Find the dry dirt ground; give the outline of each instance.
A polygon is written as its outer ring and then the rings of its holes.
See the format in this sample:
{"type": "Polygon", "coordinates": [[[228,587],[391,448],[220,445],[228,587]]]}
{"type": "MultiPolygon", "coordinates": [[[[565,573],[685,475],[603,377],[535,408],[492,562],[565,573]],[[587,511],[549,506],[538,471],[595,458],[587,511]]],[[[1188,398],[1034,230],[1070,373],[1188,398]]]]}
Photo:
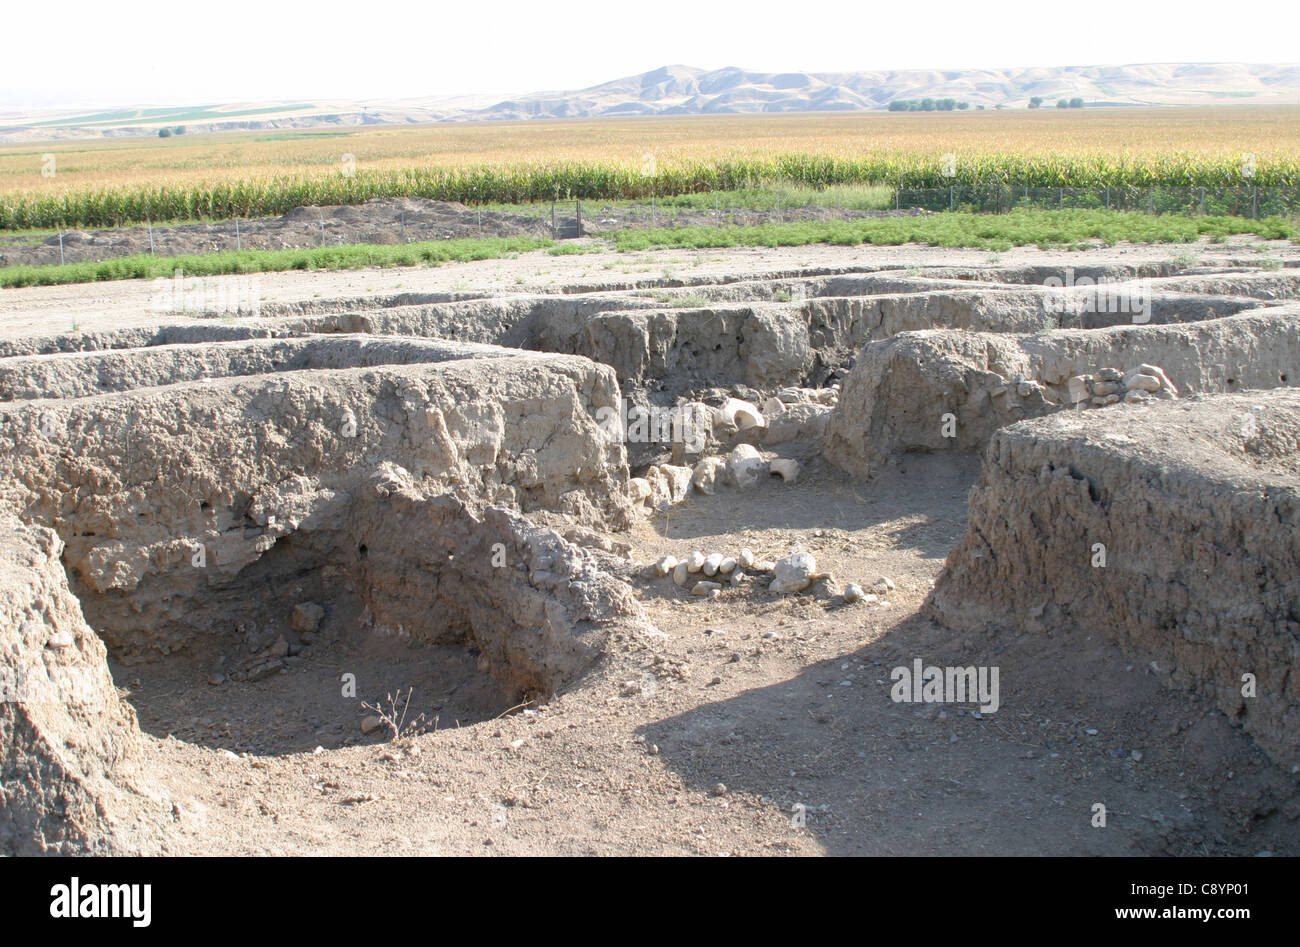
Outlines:
{"type": "Polygon", "coordinates": [[[694,549],[779,555],[804,548],[843,582],[889,576],[898,586],[885,605],[840,606],[741,588],[710,602],[691,597],[665,579],[642,582],[641,596],[653,621],[670,639],[652,654],[624,644],[604,668],[545,704],[507,713],[487,693],[448,689],[467,677],[421,649],[383,640],[344,654],[317,653],[304,666],[264,682],[210,686],[206,668],[170,664],[114,670],[156,743],[153,763],[183,834],[167,850],[219,853],[774,854],[938,855],[1021,854],[1296,854],[1296,815],[1259,801],[1287,798],[1289,779],[1219,713],[1162,684],[1159,673],[1105,640],[1054,635],[990,642],[977,632],[957,638],[919,617],[917,609],[964,526],[965,497],[978,465],[946,458],[914,458],[866,488],[831,470],[817,468],[796,494],[776,481],[749,493],[698,497],[639,529],[634,541],[637,559],[694,549]],[[889,671],[918,657],[940,666],[978,664],[992,651],[1001,668],[1002,708],[988,715],[969,705],[902,704],[891,701],[889,671]],[[438,716],[437,729],[397,745],[358,733],[356,703],[340,698],[339,677],[355,672],[366,700],[414,687],[411,715],[438,716]],[[1089,823],[1096,802],[1110,812],[1106,829],[1089,823]]]}
{"type": "MultiPolygon", "coordinates": [[[[599,241],[588,241],[586,245],[603,252],[555,256],[538,251],[503,259],[444,264],[436,267],[386,268],[309,272],[264,273],[214,279],[212,285],[238,284],[251,288],[262,305],[310,304],[313,300],[374,295],[377,304],[388,293],[446,293],[472,297],[509,293],[548,292],[563,286],[570,292],[639,286],[668,288],[760,278],[774,274],[809,275],[847,271],[863,266],[896,267],[921,276],[931,267],[1036,266],[1085,268],[1090,265],[1168,263],[1175,254],[1186,254],[1193,267],[1258,266],[1261,260],[1274,259],[1296,265],[1297,248],[1287,241],[1237,240],[1217,245],[1204,242],[1181,247],[1125,244],[1080,251],[1044,251],[1026,247],[995,254],[980,250],[905,246],[859,247],[822,245],[778,248],[678,249],[631,253],[608,252],[599,241]]],[[[87,332],[174,322],[153,303],[166,280],[136,280],[11,289],[0,292],[0,338],[78,330],[87,332]]]]}
{"type": "MultiPolygon", "coordinates": [[[[781,597],[747,584],[709,601],[687,595],[665,578],[636,581],[636,594],[665,640],[616,639],[595,669],[543,703],[511,708],[474,668],[475,654],[363,633],[355,614],[330,614],[338,632],[290,656],[288,671],[266,680],[210,684],[211,666],[185,660],[112,667],[115,683],[138,712],[149,766],[136,788],[152,797],[132,815],[141,852],[224,854],[696,854],[701,855],[1300,854],[1300,821],[1295,782],[1213,707],[1165,684],[1161,672],[1102,637],[1052,631],[993,640],[983,630],[947,631],[922,618],[918,609],[966,526],[966,495],[978,476],[979,458],[966,455],[903,455],[872,481],[858,481],[813,456],[798,482],[692,498],[635,526],[626,539],[639,561],[698,549],[773,558],[806,549],[841,583],[891,578],[896,587],[881,603],[836,605],[808,596],[781,597]],[[890,700],[890,670],[918,658],[938,666],[987,663],[991,653],[1001,668],[1001,708],[991,714],[969,705],[904,704],[890,700]],[[398,742],[360,733],[358,701],[341,697],[339,680],[354,673],[364,702],[413,687],[409,714],[429,722],[423,733],[398,742]],[[1098,802],[1109,812],[1105,829],[1091,825],[1098,802]]],[[[693,280],[885,263],[902,267],[988,265],[988,253],[917,248],[806,248],[552,258],[542,254],[431,269],[262,275],[262,299],[280,304],[366,292],[488,293],[555,286],[688,285],[693,280]]],[[[0,336],[150,324],[147,285],[113,283],[0,292],[0,336]]],[[[1000,264],[1084,265],[1093,254],[1019,250],[1001,255],[1000,264]]],[[[1255,258],[1259,247],[1243,244],[1196,248],[1207,265],[1255,258]]],[[[1168,247],[1126,247],[1106,251],[1107,262],[1167,261],[1168,247]]],[[[1300,263],[1296,249],[1273,244],[1267,252],[1300,263]]]]}
{"type": "MultiPolygon", "coordinates": [[[[0,236],[0,267],[96,261],[138,254],[169,256],[201,254],[242,249],[281,250],[357,244],[396,244],[444,239],[525,236],[565,238],[576,234],[577,222],[574,201],[557,204],[553,228],[549,205],[530,215],[483,210],[457,203],[413,198],[376,198],[361,204],[298,207],[279,217],[160,226],[66,231],[44,235],[0,236]]],[[[924,211],[857,211],[840,208],[801,207],[766,211],[744,209],[692,210],[655,208],[648,204],[609,206],[594,202],[582,203],[582,232],[593,235],[621,228],[673,224],[678,226],[730,224],[754,225],[772,221],[785,222],[920,214],[924,211]]]]}

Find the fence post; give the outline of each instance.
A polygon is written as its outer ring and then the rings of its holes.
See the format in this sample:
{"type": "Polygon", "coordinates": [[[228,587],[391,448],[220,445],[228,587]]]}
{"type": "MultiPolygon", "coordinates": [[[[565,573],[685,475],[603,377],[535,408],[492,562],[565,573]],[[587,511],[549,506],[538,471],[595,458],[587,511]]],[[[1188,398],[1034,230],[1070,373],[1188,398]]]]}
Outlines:
{"type": "Polygon", "coordinates": [[[321,232],[321,245],[323,248],[326,244],[326,234],[324,221],[322,216],[319,221],[321,232]]]}
{"type": "Polygon", "coordinates": [[[1258,185],[1252,187],[1252,219],[1257,219],[1257,203],[1258,185]]]}
{"type": "Polygon", "coordinates": [[[895,196],[896,200],[896,211],[901,209],[901,187],[896,188],[895,196]]]}
{"type": "Polygon", "coordinates": [[[954,186],[950,183],[950,212],[953,212],[955,208],[955,203],[954,186]]]}
{"type": "Polygon", "coordinates": [[[62,231],[61,228],[58,232],[60,255],[60,265],[64,264],[65,260],[64,255],[64,248],[62,231]]]}
{"type": "Polygon", "coordinates": [[[151,221],[147,222],[150,247],[150,254],[154,255],[155,251],[153,234],[151,221]]]}
{"type": "Polygon", "coordinates": [[[1206,213],[1206,190],[1203,185],[1200,189],[1200,213],[1203,217],[1206,213]]]}
{"type": "Polygon", "coordinates": [[[1111,210],[1111,203],[1110,188],[1108,185],[1105,189],[1106,200],[1106,204],[1107,210],[1111,210]]]}
{"type": "Polygon", "coordinates": [[[581,204],[580,200],[575,202],[576,210],[576,232],[575,236],[579,237],[583,237],[582,225],[581,204]]]}

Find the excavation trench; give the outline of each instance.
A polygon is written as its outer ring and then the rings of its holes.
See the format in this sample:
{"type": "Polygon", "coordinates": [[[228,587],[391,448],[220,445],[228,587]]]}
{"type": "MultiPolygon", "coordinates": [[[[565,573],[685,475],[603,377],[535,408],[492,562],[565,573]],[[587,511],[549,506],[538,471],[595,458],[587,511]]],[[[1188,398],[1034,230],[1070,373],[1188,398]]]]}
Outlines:
{"type": "MultiPolygon", "coordinates": [[[[1221,281],[1113,266],[1093,277],[1151,281],[1151,287],[1123,284],[1115,312],[1097,306],[1097,297],[1045,287],[1056,269],[838,272],[658,289],[639,287],[488,298],[396,296],[360,307],[353,300],[298,303],[235,322],[202,320],[84,335],[34,336],[0,345],[0,478],[0,511],[16,524],[3,545],[19,595],[6,599],[6,660],[18,667],[83,670],[102,685],[95,701],[36,709],[0,703],[0,743],[10,748],[3,784],[31,794],[7,801],[12,823],[0,823],[0,852],[55,834],[68,807],[91,812],[115,791],[115,772],[139,736],[111,685],[134,707],[145,733],[250,755],[282,755],[392,737],[383,725],[361,732],[370,705],[439,730],[485,721],[574,685],[604,658],[612,637],[652,631],[610,535],[705,488],[694,480],[701,462],[741,485],[749,468],[768,474],[774,453],[812,465],[822,458],[859,479],[874,478],[906,452],[974,452],[1019,440],[999,430],[1052,414],[1086,432],[1106,426],[1068,405],[1078,375],[1158,364],[1187,396],[1293,386],[1300,354],[1296,315],[1300,283],[1292,275],[1242,274],[1221,281]],[[688,451],[655,439],[610,438],[601,416],[626,416],[629,407],[683,410],[706,426],[698,446],[688,451]],[[57,746],[79,746],[67,766],[57,746]],[[1140,301],[1150,324],[1130,318],[1140,301]]],[[[1008,578],[954,562],[942,591],[955,601],[974,600],[966,586],[997,590],[1008,578]]],[[[1293,700],[1256,716],[1265,738],[1293,721],[1293,700]]],[[[1005,549],[1039,549],[1030,525],[1007,535],[994,562],[1014,562],[1005,549]]],[[[1124,622],[1123,602],[1097,594],[1090,623],[1124,622]]],[[[1028,569],[1016,607],[1039,608],[1038,591],[1053,582],[1028,569]]],[[[1289,636],[1295,616],[1278,608],[1265,616],[1289,636]]],[[[1146,647],[1160,614],[1129,635],[1146,647]]],[[[1137,401],[1104,411],[1166,411],[1137,401]]],[[[1078,483],[1067,499],[1093,516],[1078,483]]],[[[1004,503],[1034,492],[1012,484],[1004,503]]],[[[1107,413],[1114,430],[1130,417],[1107,413]]],[[[937,616],[959,623],[955,606],[937,616]]]]}
{"type": "Polygon", "coordinates": [[[116,682],[128,690],[145,732],[253,754],[277,754],[393,737],[387,724],[365,736],[357,730],[365,704],[390,712],[388,694],[411,727],[467,726],[555,692],[581,675],[600,655],[600,596],[612,590],[575,550],[553,533],[499,507],[476,514],[448,495],[427,499],[407,491],[397,476],[378,482],[375,494],[350,503],[332,526],[286,534],[230,580],[178,590],[173,583],[142,583],[133,593],[98,595],[74,581],[87,620],[106,642],[116,682]],[[131,621],[142,600],[166,599],[161,621],[131,621]],[[572,591],[558,597],[550,586],[562,580],[597,603],[590,613],[575,608],[572,591]],[[161,659],[143,660],[127,645],[148,642],[169,652],[161,659]]]}

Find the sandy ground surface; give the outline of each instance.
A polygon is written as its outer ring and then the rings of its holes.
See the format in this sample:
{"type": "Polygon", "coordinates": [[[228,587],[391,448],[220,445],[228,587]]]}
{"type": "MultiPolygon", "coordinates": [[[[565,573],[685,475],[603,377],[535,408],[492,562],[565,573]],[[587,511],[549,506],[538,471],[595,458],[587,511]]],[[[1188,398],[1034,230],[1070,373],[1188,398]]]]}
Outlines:
{"type": "Polygon", "coordinates": [[[285,675],[257,683],[208,685],[205,669],[174,664],[114,670],[130,694],[149,740],[154,791],[182,833],[168,850],[212,853],[701,854],[1299,854],[1292,781],[1212,708],[1162,684],[1161,673],[1102,639],[1058,633],[996,641],[978,630],[949,633],[917,616],[918,607],[964,527],[965,495],[978,470],[973,458],[917,457],[864,486],[816,463],[799,489],[773,481],[750,492],[695,497],[632,535],[637,559],[697,549],[779,555],[802,547],[841,582],[890,577],[897,587],[881,604],[830,606],[809,596],[779,597],[758,586],[740,586],[709,602],[685,594],[666,579],[639,582],[639,595],[666,639],[653,647],[625,642],[587,678],[541,706],[499,710],[466,667],[430,668],[430,655],[379,642],[362,649],[316,653],[285,675]],[[918,658],[939,665],[993,664],[1000,667],[1001,707],[989,714],[975,706],[894,703],[889,670],[918,658]],[[397,744],[360,733],[358,702],[340,699],[338,681],[344,672],[357,673],[363,699],[414,686],[410,715],[439,716],[437,729],[397,744]],[[1098,802],[1108,809],[1105,829],[1090,822],[1098,802]]]}

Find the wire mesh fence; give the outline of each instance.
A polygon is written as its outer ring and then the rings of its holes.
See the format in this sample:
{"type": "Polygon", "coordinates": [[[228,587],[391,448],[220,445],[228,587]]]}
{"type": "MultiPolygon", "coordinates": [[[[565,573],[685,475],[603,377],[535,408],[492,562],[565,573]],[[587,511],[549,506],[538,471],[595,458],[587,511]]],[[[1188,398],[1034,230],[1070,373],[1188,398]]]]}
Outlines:
{"type": "Polygon", "coordinates": [[[1152,187],[1118,186],[1082,188],[1003,186],[956,186],[945,188],[879,190],[872,198],[847,197],[841,192],[757,193],[738,201],[735,195],[690,195],[630,201],[559,201],[512,211],[542,218],[555,239],[599,235],[620,229],[671,229],[700,226],[757,226],[766,224],[856,219],[902,213],[953,212],[1002,213],[1017,209],[1105,209],[1156,214],[1217,215],[1258,219],[1300,214],[1300,187],[1152,187]]]}
{"type": "Polygon", "coordinates": [[[956,185],[948,188],[898,189],[895,193],[895,210],[917,208],[932,211],[970,211],[988,213],[1001,213],[1020,208],[1055,209],[1109,209],[1157,214],[1168,213],[1251,217],[1290,216],[1300,211],[1300,187],[1265,187],[1243,186],[1227,188],[1188,187],[1144,187],[1122,186],[1079,188],[1043,188],[1011,186],[973,187],[956,185]]]}

